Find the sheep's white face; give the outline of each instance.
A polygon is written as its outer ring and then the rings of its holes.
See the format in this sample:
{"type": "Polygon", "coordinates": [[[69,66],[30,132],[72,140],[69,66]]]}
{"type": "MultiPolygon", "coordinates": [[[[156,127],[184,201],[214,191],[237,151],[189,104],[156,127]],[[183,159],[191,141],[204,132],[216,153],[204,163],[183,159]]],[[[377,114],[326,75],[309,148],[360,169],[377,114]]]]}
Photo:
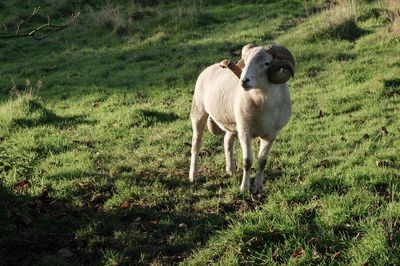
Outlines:
{"type": "Polygon", "coordinates": [[[265,87],[265,84],[269,83],[267,72],[268,68],[273,61],[273,57],[262,47],[255,47],[248,52],[243,58],[244,59],[245,67],[241,75],[241,84],[244,89],[247,90],[255,88],[265,87]]]}

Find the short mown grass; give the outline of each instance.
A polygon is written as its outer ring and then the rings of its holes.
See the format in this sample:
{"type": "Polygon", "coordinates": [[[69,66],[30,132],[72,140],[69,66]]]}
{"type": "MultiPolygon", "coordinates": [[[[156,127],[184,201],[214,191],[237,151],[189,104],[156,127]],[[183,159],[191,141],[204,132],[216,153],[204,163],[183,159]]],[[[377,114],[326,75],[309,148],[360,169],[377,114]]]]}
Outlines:
{"type": "MultiPolygon", "coordinates": [[[[395,33],[396,5],[385,5],[383,1],[257,1],[250,3],[243,1],[104,1],[38,1],[8,1],[0,4],[1,21],[10,29],[19,21],[16,14],[27,15],[36,4],[41,6],[40,16],[24,27],[28,28],[45,21],[48,14],[60,23],[75,10],[82,11],[78,23],[40,42],[29,39],[0,40],[0,265],[167,265],[180,263],[191,265],[219,264],[224,265],[280,264],[285,265],[393,265],[400,264],[400,151],[400,78],[399,37],[395,33]],[[240,173],[232,177],[225,176],[222,139],[206,132],[201,155],[201,179],[194,184],[188,182],[191,130],[189,116],[191,99],[196,77],[206,66],[227,58],[238,60],[243,44],[252,43],[278,43],[290,48],[297,61],[297,76],[289,82],[293,103],[293,116],[274,146],[266,168],[265,192],[257,195],[239,193],[240,173]],[[346,4],[351,5],[351,12],[343,14],[337,12],[346,4]]],[[[236,144],[236,155],[240,155],[240,147],[236,144]]]]}

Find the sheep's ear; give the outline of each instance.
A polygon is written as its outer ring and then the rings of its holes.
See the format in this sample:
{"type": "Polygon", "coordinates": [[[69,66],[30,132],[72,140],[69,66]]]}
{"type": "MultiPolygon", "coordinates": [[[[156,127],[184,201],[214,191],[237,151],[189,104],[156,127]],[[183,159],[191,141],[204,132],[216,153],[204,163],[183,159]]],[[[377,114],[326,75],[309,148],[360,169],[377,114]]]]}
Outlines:
{"type": "Polygon", "coordinates": [[[246,44],[242,49],[241,55],[241,59],[237,62],[237,66],[242,69],[244,69],[245,65],[244,60],[247,56],[248,52],[253,48],[258,46],[254,44],[246,44]]]}
{"type": "Polygon", "coordinates": [[[257,45],[253,44],[246,44],[242,49],[242,59],[244,59],[246,57],[248,53],[252,48],[257,47],[257,45]]]}
{"type": "Polygon", "coordinates": [[[242,57],[236,64],[240,69],[244,69],[245,65],[244,60],[242,57]]]}

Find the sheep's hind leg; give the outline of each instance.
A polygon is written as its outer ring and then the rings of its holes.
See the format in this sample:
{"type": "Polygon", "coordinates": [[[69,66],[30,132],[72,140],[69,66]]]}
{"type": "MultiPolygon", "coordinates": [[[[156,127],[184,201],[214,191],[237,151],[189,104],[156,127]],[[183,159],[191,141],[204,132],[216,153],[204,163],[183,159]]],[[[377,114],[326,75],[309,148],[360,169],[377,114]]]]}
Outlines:
{"type": "Polygon", "coordinates": [[[189,176],[189,180],[192,182],[196,180],[198,176],[199,160],[198,158],[205,126],[207,121],[208,115],[207,113],[203,112],[204,113],[199,113],[191,114],[191,118],[193,131],[192,143],[191,154],[191,160],[189,176]]]}
{"type": "Polygon", "coordinates": [[[260,149],[258,157],[258,168],[256,177],[253,190],[253,193],[258,193],[263,191],[264,171],[268,155],[271,149],[274,140],[272,140],[260,139],[260,149]]]}
{"type": "Polygon", "coordinates": [[[226,132],[224,138],[224,146],[226,162],[226,170],[227,174],[232,175],[235,171],[236,168],[235,163],[233,150],[233,146],[235,137],[235,134],[230,132],[226,132]]]}

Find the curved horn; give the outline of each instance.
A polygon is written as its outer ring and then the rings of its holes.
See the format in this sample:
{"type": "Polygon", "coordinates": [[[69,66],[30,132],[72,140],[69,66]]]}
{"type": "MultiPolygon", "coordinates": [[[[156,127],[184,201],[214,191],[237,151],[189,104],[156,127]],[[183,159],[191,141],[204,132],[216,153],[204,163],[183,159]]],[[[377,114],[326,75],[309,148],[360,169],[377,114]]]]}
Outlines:
{"type": "Polygon", "coordinates": [[[274,45],[265,47],[266,51],[273,56],[274,59],[272,63],[269,67],[267,72],[268,78],[272,83],[280,84],[284,83],[294,76],[295,72],[295,63],[293,55],[291,54],[289,50],[282,46],[274,45]]]}

